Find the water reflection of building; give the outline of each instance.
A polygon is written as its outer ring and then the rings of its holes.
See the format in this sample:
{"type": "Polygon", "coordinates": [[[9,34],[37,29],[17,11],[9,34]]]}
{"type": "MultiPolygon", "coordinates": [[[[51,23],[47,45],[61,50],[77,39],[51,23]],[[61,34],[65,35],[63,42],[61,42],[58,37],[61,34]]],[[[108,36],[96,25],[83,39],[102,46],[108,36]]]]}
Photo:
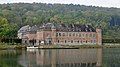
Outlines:
{"type": "MultiPolygon", "coordinates": [[[[102,49],[71,49],[73,50],[69,49],[63,49],[61,50],[40,50],[33,52],[27,52],[26,55],[28,58],[28,59],[24,61],[28,62],[27,67],[101,67],[102,63],[102,49]]],[[[23,56],[22,57],[23,59],[23,56]]]]}

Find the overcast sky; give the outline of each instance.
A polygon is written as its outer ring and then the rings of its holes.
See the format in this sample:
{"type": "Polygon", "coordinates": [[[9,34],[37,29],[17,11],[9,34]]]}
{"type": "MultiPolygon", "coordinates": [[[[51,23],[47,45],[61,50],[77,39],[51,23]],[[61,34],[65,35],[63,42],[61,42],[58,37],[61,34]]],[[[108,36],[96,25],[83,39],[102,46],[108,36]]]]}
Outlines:
{"type": "Polygon", "coordinates": [[[120,0],[0,0],[0,2],[1,4],[6,3],[16,3],[17,1],[17,3],[21,2],[30,3],[35,2],[48,3],[61,3],[64,4],[62,3],[66,4],[70,4],[70,3],[84,5],[91,5],[96,6],[109,7],[116,7],[120,8],[120,0]]]}

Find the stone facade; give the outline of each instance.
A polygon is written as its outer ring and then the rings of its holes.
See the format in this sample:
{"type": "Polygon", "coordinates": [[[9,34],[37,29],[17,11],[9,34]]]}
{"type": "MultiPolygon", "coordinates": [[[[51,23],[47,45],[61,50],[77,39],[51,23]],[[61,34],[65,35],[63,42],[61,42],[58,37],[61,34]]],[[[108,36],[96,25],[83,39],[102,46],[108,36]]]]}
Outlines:
{"type": "Polygon", "coordinates": [[[101,45],[102,43],[102,38],[101,29],[94,29],[92,26],[88,25],[71,24],[68,25],[66,24],[67,25],[63,24],[59,24],[51,23],[48,23],[44,24],[39,28],[35,31],[28,31],[28,32],[25,36],[29,39],[27,39],[28,41],[33,40],[35,40],[35,44],[38,45],[46,44],[47,45],[53,44],[56,45],[79,45],[90,44],[90,45],[94,44],[101,45]]]}

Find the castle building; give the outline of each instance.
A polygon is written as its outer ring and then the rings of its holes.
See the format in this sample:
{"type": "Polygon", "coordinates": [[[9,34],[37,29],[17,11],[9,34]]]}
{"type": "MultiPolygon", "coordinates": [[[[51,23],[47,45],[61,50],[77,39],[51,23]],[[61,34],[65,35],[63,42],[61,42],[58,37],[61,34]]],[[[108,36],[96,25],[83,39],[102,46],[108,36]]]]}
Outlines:
{"type": "MultiPolygon", "coordinates": [[[[30,27],[26,27],[29,29],[25,32],[25,34],[21,36],[19,35],[23,41],[23,43],[33,43],[33,42],[37,45],[42,45],[44,44],[49,45],[53,44],[54,45],[88,45],[86,44],[90,45],[97,44],[97,45],[101,45],[102,43],[102,36],[101,29],[97,28],[96,29],[89,25],[72,24],[53,23],[46,23],[44,24],[39,27],[35,26],[30,27]]],[[[24,32],[18,32],[18,34],[20,34],[24,32]]],[[[22,29],[18,30],[20,31],[22,29]]]]}

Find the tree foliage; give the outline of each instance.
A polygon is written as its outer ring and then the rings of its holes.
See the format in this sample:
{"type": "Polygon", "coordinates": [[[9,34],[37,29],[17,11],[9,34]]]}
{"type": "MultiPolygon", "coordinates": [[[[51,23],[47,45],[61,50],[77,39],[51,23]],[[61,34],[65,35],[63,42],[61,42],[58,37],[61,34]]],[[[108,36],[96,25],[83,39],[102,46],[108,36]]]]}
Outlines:
{"type": "Polygon", "coordinates": [[[7,19],[5,18],[0,17],[0,37],[14,37],[16,33],[16,26],[8,23],[7,19]]]}
{"type": "MultiPolygon", "coordinates": [[[[103,31],[103,34],[104,38],[113,38],[111,37],[119,38],[120,34],[114,32],[120,32],[120,30],[118,30],[120,28],[120,9],[118,8],[107,8],[91,6],[78,5],[68,4],[54,4],[36,3],[13,3],[9,4],[10,3],[6,4],[1,4],[0,7],[0,16],[2,17],[2,21],[0,18],[0,22],[1,24],[5,22],[5,26],[6,24],[9,26],[3,27],[5,31],[7,32],[3,31],[5,33],[0,32],[0,34],[2,36],[11,36],[12,34],[16,35],[17,30],[21,27],[25,25],[39,25],[45,22],[49,22],[64,23],[71,24],[69,23],[80,24],[89,24],[93,26],[94,27],[101,27],[103,31]],[[15,33],[10,33],[10,31],[14,32],[15,33]],[[118,29],[116,30],[114,29],[118,29]],[[9,30],[9,34],[8,32],[9,30]]],[[[0,31],[1,31],[2,28],[0,28],[0,31]]]]}

